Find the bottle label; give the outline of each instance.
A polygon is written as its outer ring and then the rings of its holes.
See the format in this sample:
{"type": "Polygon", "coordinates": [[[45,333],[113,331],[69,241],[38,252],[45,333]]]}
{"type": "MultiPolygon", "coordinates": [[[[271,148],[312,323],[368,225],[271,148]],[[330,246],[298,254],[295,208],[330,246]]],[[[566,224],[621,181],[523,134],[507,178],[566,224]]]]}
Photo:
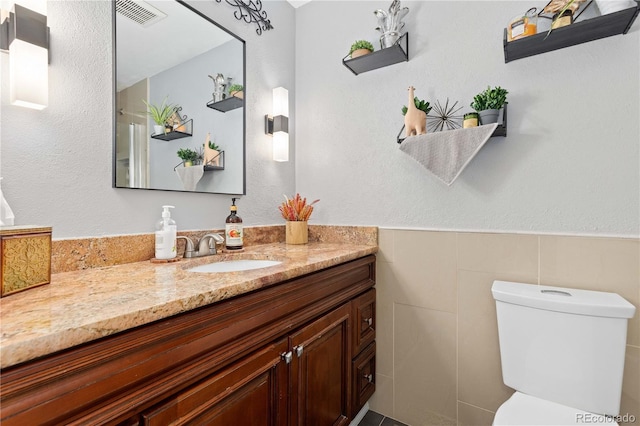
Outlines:
{"type": "Polygon", "coordinates": [[[155,236],[155,257],[158,259],[171,259],[176,257],[176,232],[177,230],[175,225],[168,225],[165,229],[160,231],[156,231],[155,236]]]}
{"type": "Polygon", "coordinates": [[[225,229],[225,238],[227,247],[234,247],[241,248],[243,245],[243,228],[241,224],[226,224],[225,229]]]}
{"type": "Polygon", "coordinates": [[[525,17],[515,21],[511,23],[511,35],[512,39],[515,39],[520,36],[524,34],[527,21],[525,17]]]}

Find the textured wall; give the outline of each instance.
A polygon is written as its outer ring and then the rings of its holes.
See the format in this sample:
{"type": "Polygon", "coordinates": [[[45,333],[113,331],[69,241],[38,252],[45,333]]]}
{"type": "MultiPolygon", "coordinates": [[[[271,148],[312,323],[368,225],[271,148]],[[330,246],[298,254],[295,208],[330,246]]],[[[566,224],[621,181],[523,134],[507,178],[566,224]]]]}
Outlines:
{"type": "MultiPolygon", "coordinates": [[[[522,2],[402,2],[412,10],[406,20],[410,36],[410,61],[355,77],[340,63],[353,39],[376,40],[374,9],[388,7],[389,2],[349,1],[313,1],[296,10],[284,1],[263,2],[276,29],[257,37],[254,27],[235,20],[232,8],[223,3],[194,1],[195,5],[247,41],[247,195],[239,201],[239,212],[247,225],[280,223],[276,208],[283,194],[299,190],[306,196],[323,199],[313,216],[316,223],[353,224],[424,228],[638,236],[640,211],[639,147],[640,88],[639,83],[640,45],[637,21],[629,33],[505,64],[502,51],[502,28],[511,17],[522,11],[522,2]],[[403,122],[398,109],[406,103],[406,86],[416,85],[418,95],[431,99],[453,99],[467,105],[474,94],[489,84],[509,88],[509,137],[491,139],[452,187],[445,187],[399,150],[394,139],[403,122]],[[291,93],[292,157],[297,151],[296,164],[271,161],[270,140],[263,132],[263,115],[271,110],[271,89],[283,84],[291,93]]],[[[150,232],[163,204],[176,204],[175,218],[182,229],[220,227],[227,213],[228,196],[119,189],[111,188],[112,59],[110,2],[49,1],[48,12],[51,30],[50,107],[39,112],[8,105],[8,81],[2,78],[1,151],[0,168],[5,196],[14,210],[17,224],[53,225],[55,238],[150,232]]],[[[8,57],[0,54],[2,76],[8,72],[8,57]]]]}
{"type": "MultiPolygon", "coordinates": [[[[12,106],[8,102],[8,55],[0,55],[2,78],[1,151],[0,174],[3,178],[3,191],[16,216],[16,224],[40,224],[53,226],[53,238],[63,238],[151,232],[161,212],[161,204],[176,205],[173,215],[180,229],[222,228],[230,203],[230,196],[111,188],[112,174],[112,72],[111,1],[98,1],[48,1],[48,16],[51,33],[51,63],[49,69],[49,107],[41,112],[12,106]]],[[[277,207],[283,194],[294,192],[294,163],[275,163],[271,159],[270,138],[264,134],[264,115],[271,111],[271,89],[282,85],[290,90],[292,123],[295,131],[294,76],[294,9],[286,1],[266,2],[264,7],[277,30],[257,36],[254,26],[236,20],[233,16],[234,9],[224,2],[192,1],[193,5],[247,41],[247,91],[245,95],[247,112],[247,194],[238,202],[240,214],[247,225],[280,223],[277,207]]]]}
{"type": "Polygon", "coordinates": [[[502,44],[503,28],[512,17],[532,6],[544,7],[545,1],[524,4],[518,1],[401,1],[410,11],[406,19],[410,40],[410,61],[355,76],[340,63],[355,39],[377,40],[375,9],[388,7],[390,2],[355,1],[341,2],[313,1],[296,10],[297,159],[296,189],[310,197],[323,199],[314,216],[319,223],[380,225],[395,227],[638,236],[640,225],[639,127],[640,105],[640,23],[636,21],[628,35],[617,36],[504,64],[502,44]],[[398,149],[395,138],[403,123],[400,108],[407,103],[407,86],[415,85],[417,96],[431,100],[457,100],[467,108],[474,95],[488,85],[499,85],[509,90],[508,138],[492,138],[451,187],[446,187],[398,149]]]}

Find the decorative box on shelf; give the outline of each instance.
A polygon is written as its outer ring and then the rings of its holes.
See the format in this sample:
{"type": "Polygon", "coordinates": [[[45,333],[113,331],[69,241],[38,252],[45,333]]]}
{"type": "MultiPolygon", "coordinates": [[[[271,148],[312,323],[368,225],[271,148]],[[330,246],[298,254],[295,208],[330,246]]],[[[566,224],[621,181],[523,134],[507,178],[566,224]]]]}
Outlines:
{"type": "Polygon", "coordinates": [[[0,256],[1,260],[0,277],[1,290],[0,295],[1,297],[37,286],[48,284],[51,278],[51,244],[52,228],[37,226],[2,226],[0,230],[0,256]]]}

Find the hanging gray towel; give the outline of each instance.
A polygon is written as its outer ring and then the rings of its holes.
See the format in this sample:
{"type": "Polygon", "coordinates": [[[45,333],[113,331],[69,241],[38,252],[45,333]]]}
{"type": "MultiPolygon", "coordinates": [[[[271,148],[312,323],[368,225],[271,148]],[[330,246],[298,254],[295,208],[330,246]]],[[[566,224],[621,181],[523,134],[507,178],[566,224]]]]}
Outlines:
{"type": "Polygon", "coordinates": [[[451,185],[462,172],[467,165],[492,135],[498,124],[489,124],[472,128],[452,130],[407,137],[400,145],[401,150],[412,157],[443,182],[447,185],[451,185]]]}
{"type": "Polygon", "coordinates": [[[176,171],[179,177],[183,184],[185,190],[190,191],[194,191],[198,182],[202,177],[204,173],[204,165],[195,165],[197,166],[183,167],[177,167],[176,171]]]}

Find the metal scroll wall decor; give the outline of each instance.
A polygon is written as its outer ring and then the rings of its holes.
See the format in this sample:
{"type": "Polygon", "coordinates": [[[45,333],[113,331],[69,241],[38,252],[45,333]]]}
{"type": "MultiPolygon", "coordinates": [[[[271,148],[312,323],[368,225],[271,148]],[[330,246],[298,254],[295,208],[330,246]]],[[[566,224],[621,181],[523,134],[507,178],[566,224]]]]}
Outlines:
{"type": "MultiPolygon", "coordinates": [[[[227,4],[237,8],[234,15],[237,20],[243,20],[247,23],[255,23],[257,26],[256,33],[260,36],[264,30],[271,30],[273,27],[268,19],[266,11],[262,10],[262,0],[251,0],[247,1],[241,0],[225,0],[227,4]]],[[[216,0],[220,4],[222,0],[216,0]]]]}

